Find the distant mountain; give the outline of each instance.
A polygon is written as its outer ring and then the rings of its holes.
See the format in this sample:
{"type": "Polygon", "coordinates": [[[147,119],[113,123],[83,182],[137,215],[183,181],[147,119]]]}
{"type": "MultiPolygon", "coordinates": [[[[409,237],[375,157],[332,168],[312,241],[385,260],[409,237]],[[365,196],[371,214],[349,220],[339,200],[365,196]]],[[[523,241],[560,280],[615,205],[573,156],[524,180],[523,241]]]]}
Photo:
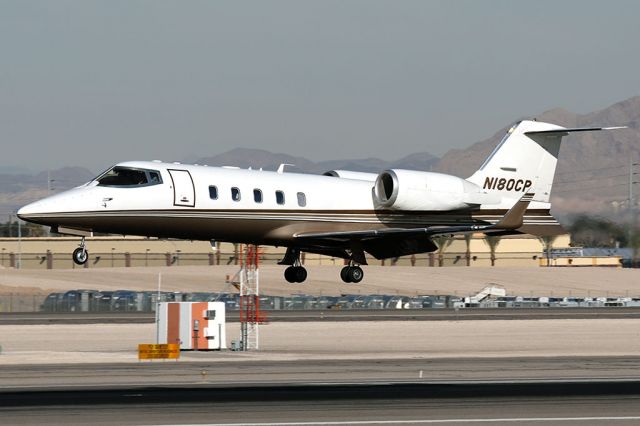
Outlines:
{"type": "MultiPolygon", "coordinates": [[[[23,174],[12,174],[8,173],[0,174],[0,218],[5,218],[14,212],[20,207],[28,203],[48,195],[48,187],[52,191],[59,191],[69,189],[87,182],[95,177],[94,173],[82,167],[66,167],[59,169],[40,173],[35,175],[23,174]]],[[[0,219],[1,223],[6,219],[0,219]]]]}
{"type": "MultiPolygon", "coordinates": [[[[248,168],[270,170],[276,170],[281,163],[294,164],[297,171],[310,171],[316,164],[302,157],[296,157],[286,154],[272,153],[268,151],[259,149],[237,148],[224,153],[210,157],[201,158],[196,161],[197,164],[206,164],[212,166],[231,166],[243,168],[248,168]]],[[[286,170],[293,171],[293,167],[286,170]]]]}
{"type": "MultiPolygon", "coordinates": [[[[422,170],[429,170],[439,159],[427,153],[416,154],[394,161],[387,161],[375,158],[347,160],[334,160],[315,163],[303,157],[297,157],[286,154],[280,154],[258,149],[237,148],[215,156],[197,159],[192,163],[216,166],[232,166],[276,171],[280,164],[294,164],[285,169],[289,172],[314,173],[319,174],[329,170],[340,169],[371,172],[377,173],[388,168],[406,168],[422,170]]],[[[71,188],[87,182],[95,177],[94,173],[84,168],[78,167],[66,167],[61,169],[39,173],[35,175],[23,174],[0,174],[0,217],[6,217],[16,211],[19,207],[48,195],[47,182],[49,178],[51,190],[57,192],[71,188]]]]}
{"type": "Polygon", "coordinates": [[[215,156],[198,159],[195,163],[216,166],[234,166],[244,168],[251,167],[255,169],[261,168],[265,170],[277,170],[280,164],[291,164],[295,166],[287,167],[286,171],[320,174],[330,170],[338,169],[367,172],[379,172],[389,168],[407,168],[421,170],[429,170],[439,159],[428,153],[420,153],[411,155],[395,161],[388,161],[376,158],[336,160],[321,161],[316,163],[302,157],[296,157],[286,154],[280,154],[258,149],[237,148],[215,156]]]}
{"type": "MultiPolygon", "coordinates": [[[[554,187],[552,193],[553,213],[563,218],[571,214],[584,212],[623,219],[629,215],[628,195],[629,189],[628,179],[630,162],[640,163],[640,95],[615,104],[602,110],[582,115],[558,108],[547,111],[536,117],[539,121],[546,121],[568,127],[628,126],[628,129],[606,132],[585,133],[570,135],[562,145],[554,187]]],[[[476,143],[465,149],[450,150],[440,159],[428,153],[416,153],[393,161],[374,158],[335,160],[315,162],[304,158],[257,149],[237,148],[218,155],[197,159],[195,163],[216,166],[235,166],[245,168],[276,170],[280,164],[294,164],[286,170],[308,173],[322,173],[329,170],[342,169],[376,173],[389,168],[400,168],[448,173],[463,177],[469,177],[491,152],[511,125],[498,130],[491,138],[476,143]]],[[[47,195],[47,172],[34,175],[23,173],[0,173],[0,217],[7,215],[26,203],[47,195]]],[[[83,183],[94,177],[94,173],[80,167],[68,167],[50,172],[53,190],[60,191],[83,183]]],[[[640,182],[640,166],[634,166],[634,181],[640,182]]],[[[634,200],[640,200],[640,184],[634,188],[634,200]]]]}
{"type": "MultiPolygon", "coordinates": [[[[574,134],[566,138],[561,146],[559,160],[551,199],[554,213],[561,216],[584,212],[619,218],[624,218],[628,210],[628,198],[629,188],[628,181],[630,161],[640,163],[640,96],[636,96],[599,111],[583,115],[579,115],[563,109],[553,109],[536,116],[538,120],[561,125],[567,127],[593,127],[628,126],[628,128],[614,131],[581,133],[574,134]]],[[[493,137],[474,144],[465,150],[452,150],[446,153],[433,170],[467,178],[476,170],[499,142],[510,126],[499,130],[493,137]]],[[[640,167],[635,167],[633,172],[640,173],[640,167]]],[[[640,192],[633,198],[640,199],[640,192]]]]}
{"type": "Polygon", "coordinates": [[[15,193],[30,189],[67,189],[88,182],[96,176],[90,171],[81,167],[65,167],[63,168],[47,172],[42,172],[35,175],[21,174],[0,174],[0,192],[15,193]]]}
{"type": "Polygon", "coordinates": [[[386,168],[401,168],[405,169],[416,170],[431,171],[434,166],[439,162],[440,158],[436,157],[429,153],[425,152],[420,152],[409,155],[393,162],[386,168]]]}

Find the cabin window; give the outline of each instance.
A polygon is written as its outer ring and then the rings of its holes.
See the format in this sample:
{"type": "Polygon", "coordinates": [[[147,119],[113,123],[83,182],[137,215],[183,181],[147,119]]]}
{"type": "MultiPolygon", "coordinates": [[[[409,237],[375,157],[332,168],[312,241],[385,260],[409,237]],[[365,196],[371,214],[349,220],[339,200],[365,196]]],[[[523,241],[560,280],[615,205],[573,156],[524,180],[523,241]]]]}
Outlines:
{"type": "Polygon", "coordinates": [[[239,188],[235,187],[232,187],[231,190],[232,200],[235,201],[240,201],[241,197],[240,191],[239,188]]]}
{"type": "Polygon", "coordinates": [[[161,177],[159,171],[130,168],[128,167],[116,166],[98,176],[94,181],[97,181],[99,186],[114,186],[129,187],[154,185],[162,183],[161,177]]]}
{"type": "Polygon", "coordinates": [[[306,195],[302,192],[298,192],[297,194],[297,198],[298,204],[300,207],[305,207],[306,205],[306,195]]]}
{"type": "Polygon", "coordinates": [[[254,201],[257,203],[262,203],[263,199],[263,195],[261,190],[259,189],[254,189],[253,191],[254,197],[254,201]]]}
{"type": "Polygon", "coordinates": [[[217,186],[209,186],[209,194],[211,199],[213,200],[217,200],[218,198],[218,190],[217,186]]]}
{"type": "Polygon", "coordinates": [[[275,191],[276,199],[277,204],[282,205],[286,204],[285,203],[285,196],[283,191],[275,191]]]}

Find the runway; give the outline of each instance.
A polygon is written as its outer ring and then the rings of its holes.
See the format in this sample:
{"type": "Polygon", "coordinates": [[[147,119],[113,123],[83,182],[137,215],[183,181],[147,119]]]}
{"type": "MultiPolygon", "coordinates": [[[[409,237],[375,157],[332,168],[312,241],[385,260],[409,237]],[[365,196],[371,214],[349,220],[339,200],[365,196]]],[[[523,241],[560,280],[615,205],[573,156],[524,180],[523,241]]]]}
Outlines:
{"type": "MultiPolygon", "coordinates": [[[[355,315],[340,320],[312,317],[301,325],[294,315],[317,315],[328,311],[287,311],[284,318],[262,328],[263,350],[255,352],[185,352],[179,361],[135,362],[135,343],[152,340],[154,327],[150,322],[135,325],[127,315],[90,318],[98,323],[114,318],[123,324],[88,323],[84,324],[3,325],[3,351],[0,360],[0,419],[2,424],[96,425],[229,424],[280,425],[447,424],[537,425],[542,424],[619,425],[640,425],[640,359],[636,342],[639,309],[620,308],[583,310],[569,308],[561,309],[487,310],[419,310],[425,316],[412,317],[417,311],[336,311],[336,315],[355,315]],[[594,315],[582,321],[566,316],[550,319],[543,315],[594,315]],[[392,322],[367,320],[376,316],[397,315],[392,322]],[[497,321],[478,321],[474,315],[488,315],[497,321]]],[[[78,314],[60,314],[58,320],[75,321],[78,314]]]]}
{"type": "Polygon", "coordinates": [[[291,425],[440,424],[455,425],[478,424],[492,425],[515,424],[519,425],[560,424],[600,425],[606,423],[621,425],[636,425],[640,420],[640,381],[569,382],[547,383],[493,383],[355,384],[301,385],[192,388],[152,388],[71,392],[34,392],[27,394],[2,394],[0,413],[3,424],[94,425],[181,425],[198,424],[221,425],[291,425]]]}
{"type": "MultiPolygon", "coordinates": [[[[616,307],[614,308],[507,308],[485,309],[475,308],[453,309],[369,310],[282,310],[264,311],[268,322],[350,321],[451,321],[476,320],[558,319],[627,319],[640,318],[640,307],[616,307]]],[[[128,324],[153,323],[155,319],[155,313],[123,312],[83,313],[37,313],[0,313],[0,325],[72,324],[97,324],[101,323],[128,324]]],[[[227,311],[227,322],[237,322],[240,314],[236,311],[227,311]]]]}
{"type": "Polygon", "coordinates": [[[230,387],[352,383],[366,384],[387,383],[407,383],[534,382],[568,381],[585,382],[593,380],[618,381],[640,381],[640,357],[531,357],[414,359],[409,357],[398,358],[324,359],[288,359],[284,353],[280,360],[247,358],[238,353],[236,358],[225,358],[205,353],[192,354],[186,358],[192,360],[121,363],[19,365],[0,365],[1,392],[24,391],[142,388],[159,386],[208,388],[218,386],[230,387]]]}

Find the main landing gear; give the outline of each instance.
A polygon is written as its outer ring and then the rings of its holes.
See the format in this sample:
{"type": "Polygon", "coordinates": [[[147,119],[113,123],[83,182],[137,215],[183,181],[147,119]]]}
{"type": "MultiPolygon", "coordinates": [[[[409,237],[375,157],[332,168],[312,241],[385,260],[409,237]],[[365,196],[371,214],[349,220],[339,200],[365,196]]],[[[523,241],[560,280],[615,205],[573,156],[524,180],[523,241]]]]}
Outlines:
{"type": "Polygon", "coordinates": [[[361,267],[350,263],[349,265],[341,269],[340,275],[341,279],[346,283],[359,283],[364,278],[364,273],[361,267]]]}
{"type": "Polygon", "coordinates": [[[78,265],[84,265],[88,260],[88,252],[86,248],[85,239],[83,236],[81,240],[80,246],[74,250],[72,255],[74,263],[78,265]]]}
{"type": "Polygon", "coordinates": [[[285,279],[290,283],[301,283],[305,281],[307,277],[307,270],[301,265],[300,256],[300,250],[293,248],[288,248],[286,253],[283,259],[277,263],[285,265],[291,265],[285,269],[284,274],[285,279]]]}
{"type": "Polygon", "coordinates": [[[301,283],[305,281],[307,277],[307,271],[304,267],[300,266],[293,265],[286,268],[284,274],[285,279],[290,283],[301,283]]]}
{"type": "MultiPolygon", "coordinates": [[[[301,283],[305,281],[307,277],[307,270],[301,265],[300,258],[300,249],[289,247],[283,259],[278,263],[282,265],[290,265],[285,269],[284,274],[285,279],[290,283],[301,283]]],[[[341,279],[346,283],[360,283],[365,275],[362,269],[358,264],[363,262],[355,262],[354,260],[350,260],[348,265],[343,268],[340,273],[341,279]]]]}

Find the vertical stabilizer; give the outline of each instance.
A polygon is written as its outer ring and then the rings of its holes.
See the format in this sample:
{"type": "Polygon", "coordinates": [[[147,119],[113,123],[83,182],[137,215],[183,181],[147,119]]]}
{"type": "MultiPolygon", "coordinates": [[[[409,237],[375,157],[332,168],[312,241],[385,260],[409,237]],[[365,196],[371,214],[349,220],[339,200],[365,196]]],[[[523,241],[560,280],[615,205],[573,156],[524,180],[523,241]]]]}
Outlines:
{"type": "Polygon", "coordinates": [[[505,207],[511,206],[521,198],[524,193],[535,193],[534,201],[548,203],[552,186],[562,137],[567,134],[568,129],[548,123],[532,121],[522,121],[512,127],[479,169],[467,180],[479,186],[488,193],[500,196],[505,207]]]}

